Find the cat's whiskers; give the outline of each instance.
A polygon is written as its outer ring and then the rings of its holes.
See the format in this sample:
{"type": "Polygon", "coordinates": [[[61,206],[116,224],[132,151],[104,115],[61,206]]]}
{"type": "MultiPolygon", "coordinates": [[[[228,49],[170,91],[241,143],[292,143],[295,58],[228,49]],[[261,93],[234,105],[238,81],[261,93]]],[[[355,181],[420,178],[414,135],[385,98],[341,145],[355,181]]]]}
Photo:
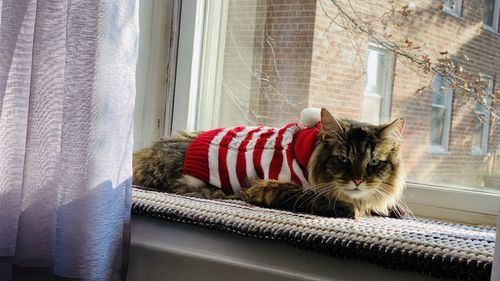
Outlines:
{"type": "MultiPolygon", "coordinates": [[[[309,202],[312,202],[311,207],[313,206],[318,199],[322,196],[323,196],[331,190],[331,183],[323,183],[321,184],[317,184],[309,187],[307,191],[309,191],[299,194],[294,203],[293,208],[294,209],[298,208],[297,207],[297,203],[301,201],[305,196],[310,195],[305,200],[298,205],[299,209],[301,207],[305,204],[309,202]],[[310,194],[307,193],[312,193],[310,194]]],[[[292,199],[298,195],[295,195],[288,199],[292,199]]]]}
{"type": "Polygon", "coordinates": [[[403,198],[400,198],[400,200],[398,200],[395,206],[397,207],[395,208],[393,208],[392,211],[399,217],[415,217],[415,216],[411,210],[407,205],[403,198]]]}
{"type": "MultiPolygon", "coordinates": [[[[334,200],[333,203],[333,207],[335,210],[336,206],[336,203],[339,197],[342,192],[341,190],[335,190],[337,191],[337,195],[336,195],[334,200]]],[[[330,205],[330,200],[329,203],[330,205]]]]}
{"type": "Polygon", "coordinates": [[[305,192],[299,194],[295,194],[285,201],[286,202],[296,197],[296,199],[293,206],[293,209],[296,209],[297,205],[298,202],[305,197],[305,196],[310,195],[310,196],[301,203],[298,207],[300,207],[304,205],[304,204],[308,202],[313,198],[314,198],[316,194],[315,193],[316,190],[322,188],[323,185],[325,185],[326,184],[322,184],[322,185],[312,186],[305,192]],[[312,193],[311,196],[309,193],[312,193]]]}
{"type": "Polygon", "coordinates": [[[405,211],[408,216],[415,217],[414,213],[411,210],[405,201],[403,197],[402,196],[398,202],[402,204],[404,206],[402,206],[405,210],[405,211]]]}
{"type": "Polygon", "coordinates": [[[329,130],[326,132],[335,134],[338,138],[339,139],[343,142],[345,142],[341,135],[336,131],[334,130],[329,130]]]}
{"type": "MultiPolygon", "coordinates": [[[[324,198],[326,194],[330,193],[332,189],[332,186],[330,185],[324,187],[316,193],[316,197],[315,195],[311,201],[311,207],[314,207],[315,203],[316,205],[317,200],[321,198],[322,197],[324,198]]],[[[329,202],[328,206],[330,206],[330,200],[329,198],[329,202]]]]}

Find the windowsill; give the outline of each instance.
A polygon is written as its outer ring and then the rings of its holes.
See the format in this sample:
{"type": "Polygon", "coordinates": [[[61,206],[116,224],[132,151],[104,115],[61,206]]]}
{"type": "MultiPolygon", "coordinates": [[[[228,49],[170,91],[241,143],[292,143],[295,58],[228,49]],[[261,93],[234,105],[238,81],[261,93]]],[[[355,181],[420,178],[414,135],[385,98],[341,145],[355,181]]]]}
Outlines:
{"type": "Polygon", "coordinates": [[[240,280],[321,280],[346,281],[371,280],[366,276],[377,276],[378,280],[396,281],[401,280],[413,281],[436,280],[432,277],[409,271],[388,270],[379,266],[364,262],[334,258],[324,254],[298,249],[275,241],[261,240],[225,232],[206,229],[191,225],[169,222],[132,215],[131,222],[131,244],[129,257],[129,268],[126,281],[179,280],[215,280],[219,281],[240,280]]]}
{"type": "Polygon", "coordinates": [[[445,15],[451,16],[456,19],[461,21],[465,19],[463,17],[452,10],[444,8],[442,9],[442,13],[447,14],[445,15]]]}
{"type": "Polygon", "coordinates": [[[471,150],[471,155],[474,156],[481,156],[483,157],[488,155],[486,154],[488,154],[486,150],[473,150],[475,149],[471,150]]]}
{"type": "Polygon", "coordinates": [[[491,27],[483,24],[483,30],[485,30],[490,33],[496,36],[500,36],[500,33],[496,31],[491,27]]]}
{"type": "Polygon", "coordinates": [[[451,152],[447,149],[442,147],[430,146],[429,147],[428,152],[429,154],[438,155],[451,155],[451,152]]]}
{"type": "Polygon", "coordinates": [[[470,188],[458,188],[454,186],[447,187],[435,185],[423,184],[408,182],[405,194],[405,200],[417,217],[425,217],[445,221],[474,224],[480,224],[495,225],[498,214],[498,203],[500,200],[500,194],[486,189],[485,190],[470,188]]]}
{"type": "MultiPolygon", "coordinates": [[[[369,263],[356,264],[332,258],[349,259],[353,258],[377,264],[383,264],[387,267],[405,269],[408,279],[392,271],[380,271],[384,280],[428,280],[422,276],[414,275],[411,271],[424,273],[426,278],[430,275],[462,279],[467,274],[473,274],[481,280],[489,280],[489,272],[484,270],[486,263],[491,264],[493,253],[489,245],[495,238],[495,229],[491,227],[443,223],[433,220],[412,219],[402,220],[388,218],[372,217],[356,219],[330,218],[257,207],[240,201],[228,200],[208,200],[137,189],[132,191],[132,241],[129,277],[128,281],[143,280],[156,280],[155,276],[170,276],[169,280],[234,280],[241,276],[256,276],[248,280],[259,280],[262,274],[276,278],[269,280],[360,280],[360,273],[374,274],[369,263]],[[473,262],[466,272],[452,269],[461,266],[460,259],[465,256],[473,262]],[[343,271],[343,266],[364,266],[362,271],[343,271]],[[276,240],[302,249],[288,249],[276,240]],[[196,268],[186,269],[191,264],[200,264],[196,268]],[[471,241],[480,241],[470,248],[471,241]],[[234,241],[233,245],[226,246],[228,241],[234,241]],[[322,256],[316,254],[329,254],[334,257],[322,256]],[[447,239],[453,239],[454,243],[446,243],[447,239]],[[323,260],[318,262],[314,255],[323,260]],[[415,264],[421,258],[423,263],[415,264]]],[[[443,197],[430,198],[439,201],[443,197]]],[[[498,197],[494,204],[498,207],[498,197]]]]}

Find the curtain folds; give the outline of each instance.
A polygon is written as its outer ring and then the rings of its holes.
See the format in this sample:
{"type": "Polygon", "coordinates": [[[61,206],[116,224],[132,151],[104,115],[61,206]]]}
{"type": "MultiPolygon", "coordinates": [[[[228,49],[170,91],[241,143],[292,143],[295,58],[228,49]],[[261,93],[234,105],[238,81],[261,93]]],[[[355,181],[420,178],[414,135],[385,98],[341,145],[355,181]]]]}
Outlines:
{"type": "Polygon", "coordinates": [[[86,0],[0,0],[0,266],[0,280],[9,275],[12,279],[29,280],[27,276],[34,272],[59,277],[92,280],[121,280],[124,275],[130,204],[133,111],[135,95],[135,68],[137,57],[138,19],[138,4],[135,0],[94,1],[86,0]]]}

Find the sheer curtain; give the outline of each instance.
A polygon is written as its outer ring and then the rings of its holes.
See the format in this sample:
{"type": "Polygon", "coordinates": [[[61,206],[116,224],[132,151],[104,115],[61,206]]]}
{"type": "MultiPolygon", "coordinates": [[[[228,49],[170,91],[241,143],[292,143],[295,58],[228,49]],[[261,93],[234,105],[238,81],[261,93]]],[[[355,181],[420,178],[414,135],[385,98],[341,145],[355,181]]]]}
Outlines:
{"type": "Polygon", "coordinates": [[[65,278],[92,280],[122,280],[126,269],[130,202],[133,113],[135,93],[135,67],[137,56],[138,18],[137,14],[138,4],[135,0],[0,0],[0,269],[0,280],[41,280],[65,278]]]}

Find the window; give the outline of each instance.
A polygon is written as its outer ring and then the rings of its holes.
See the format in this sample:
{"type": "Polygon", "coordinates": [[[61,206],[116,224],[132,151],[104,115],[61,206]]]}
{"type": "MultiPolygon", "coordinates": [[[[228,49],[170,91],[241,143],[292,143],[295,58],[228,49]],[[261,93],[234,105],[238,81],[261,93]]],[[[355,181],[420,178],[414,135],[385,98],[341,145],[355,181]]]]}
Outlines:
{"type": "Polygon", "coordinates": [[[394,62],[394,55],[391,53],[383,49],[370,44],[367,52],[365,76],[361,121],[370,122],[376,124],[389,122],[390,114],[390,106],[392,90],[392,85],[394,62]]]}
{"type": "Polygon", "coordinates": [[[471,151],[473,155],[485,155],[488,150],[489,116],[489,108],[491,104],[491,100],[490,96],[493,92],[493,78],[490,76],[483,75],[482,79],[487,83],[487,88],[486,86],[485,92],[488,96],[484,98],[483,102],[477,102],[475,108],[474,107],[475,122],[473,130],[472,145],[471,151]]]}
{"type": "MultiPolygon", "coordinates": [[[[433,78],[430,91],[418,89],[428,89],[430,77],[417,74],[403,57],[395,64],[395,57],[378,45],[362,43],[353,46],[351,37],[334,24],[318,5],[319,1],[289,1],[234,0],[230,1],[196,1],[201,4],[201,32],[198,46],[192,39],[189,47],[180,47],[178,60],[189,65],[189,72],[177,73],[175,102],[193,102],[194,106],[174,107],[174,128],[187,127],[176,125],[176,120],[186,121],[191,117],[194,131],[238,125],[263,125],[279,127],[298,120],[302,109],[309,107],[324,107],[337,116],[380,123],[400,117],[406,120],[402,146],[407,176],[408,195],[405,200],[417,215],[457,221],[482,222],[494,222],[498,213],[499,187],[495,190],[483,182],[484,175],[499,173],[500,167],[500,149],[500,126],[477,124],[472,114],[488,114],[479,106],[474,111],[475,101],[466,105],[467,97],[451,90],[446,79],[438,75],[433,78]],[[472,153],[472,146],[488,151],[480,157],[472,153]],[[184,83],[196,91],[179,90],[184,83]]],[[[500,58],[495,41],[456,36],[456,30],[464,25],[480,34],[483,25],[473,25],[471,21],[452,21],[440,26],[435,10],[422,8],[422,12],[412,15],[415,19],[391,31],[395,38],[413,37],[413,48],[419,47],[438,55],[443,49],[444,44],[434,45],[428,42],[444,42],[459,49],[458,53],[449,53],[450,57],[473,69],[483,69],[488,73],[500,73],[500,58]],[[444,27],[449,32],[441,32],[444,27]],[[471,59],[463,58],[462,53],[471,59]]],[[[326,13],[335,10],[330,1],[320,1],[326,13]]],[[[379,7],[378,2],[369,9],[362,7],[364,12],[371,13],[379,7]]],[[[365,1],[353,2],[353,5],[372,5],[365,1]]],[[[482,15],[475,15],[477,21],[481,22],[482,15]]],[[[492,103],[497,111],[500,104],[492,103]]],[[[450,7],[462,4],[456,1],[450,7]]]]}
{"type": "Polygon", "coordinates": [[[459,17],[461,17],[462,4],[462,0],[444,0],[443,7],[443,11],[452,15],[459,17]]]}
{"type": "Polygon", "coordinates": [[[447,88],[448,82],[440,76],[442,75],[436,74],[434,80],[432,91],[432,107],[431,112],[430,137],[430,141],[429,152],[434,153],[442,153],[448,151],[449,134],[450,128],[451,115],[452,95],[453,91],[448,87],[447,88]]]}
{"type": "Polygon", "coordinates": [[[500,0],[484,0],[484,10],[483,21],[484,27],[488,30],[495,32],[499,32],[499,28],[500,6],[500,0]]]}

